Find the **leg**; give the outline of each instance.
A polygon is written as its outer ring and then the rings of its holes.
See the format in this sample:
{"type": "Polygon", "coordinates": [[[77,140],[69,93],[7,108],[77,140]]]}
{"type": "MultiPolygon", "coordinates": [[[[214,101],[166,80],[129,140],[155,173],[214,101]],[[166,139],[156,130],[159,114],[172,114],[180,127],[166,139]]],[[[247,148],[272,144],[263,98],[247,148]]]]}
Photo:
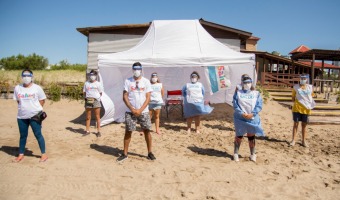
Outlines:
{"type": "Polygon", "coordinates": [[[195,119],[195,123],[196,133],[200,133],[200,116],[196,116],[195,119]]]}
{"type": "Polygon", "coordinates": [[[19,156],[13,161],[15,162],[19,162],[23,159],[25,150],[26,143],[27,141],[28,131],[29,123],[29,119],[17,119],[17,121],[19,129],[20,136],[19,145],[19,156]]]}
{"type": "Polygon", "coordinates": [[[294,146],[295,145],[295,141],[298,128],[299,122],[294,122],[293,127],[292,142],[291,140],[290,146],[294,146]]]}
{"type": "Polygon", "coordinates": [[[251,134],[249,133],[247,134],[249,146],[251,155],[255,155],[256,151],[255,153],[255,134],[251,134]]]}
{"type": "Polygon", "coordinates": [[[247,134],[248,138],[249,145],[250,151],[251,154],[249,158],[250,158],[251,161],[256,162],[255,146],[255,134],[247,134]]]}
{"type": "Polygon", "coordinates": [[[86,108],[86,132],[89,133],[90,129],[91,116],[92,112],[91,113],[92,109],[93,108],[86,108]]]}
{"type": "Polygon", "coordinates": [[[147,146],[148,153],[152,152],[152,137],[149,130],[145,129],[146,130],[143,130],[145,138],[145,139],[147,146]]]}
{"type": "Polygon", "coordinates": [[[148,159],[153,160],[155,160],[156,159],[152,152],[152,137],[150,133],[151,126],[151,122],[150,117],[148,113],[143,113],[142,115],[138,117],[138,119],[140,122],[141,127],[143,130],[145,136],[145,140],[147,145],[148,157],[148,159]]]}
{"type": "Polygon", "coordinates": [[[191,124],[193,120],[193,117],[189,117],[188,119],[187,117],[187,132],[190,133],[191,131],[191,124]]]}
{"type": "Polygon", "coordinates": [[[38,142],[41,152],[42,155],[40,160],[41,162],[46,161],[48,157],[47,157],[45,149],[45,142],[44,138],[42,134],[41,128],[41,124],[33,120],[30,120],[30,124],[34,134],[38,142]]]}
{"type": "Polygon", "coordinates": [[[124,139],[124,155],[127,156],[128,152],[129,144],[131,140],[131,137],[132,131],[127,131],[126,129],[124,139]]]}
{"type": "Polygon", "coordinates": [[[239,161],[239,159],[238,154],[239,150],[243,137],[244,136],[235,136],[234,145],[234,161],[239,161]]]}
{"type": "Polygon", "coordinates": [[[102,108],[94,108],[95,115],[96,119],[97,129],[97,137],[99,137],[100,133],[100,109],[102,108]]]}
{"type": "Polygon", "coordinates": [[[156,133],[159,134],[160,134],[159,128],[160,118],[160,114],[161,110],[159,109],[158,109],[154,111],[155,115],[155,119],[156,133]]]}
{"type": "Polygon", "coordinates": [[[309,146],[306,141],[307,133],[306,134],[306,129],[307,123],[306,122],[302,122],[302,145],[305,147],[309,147],[309,146]]]}

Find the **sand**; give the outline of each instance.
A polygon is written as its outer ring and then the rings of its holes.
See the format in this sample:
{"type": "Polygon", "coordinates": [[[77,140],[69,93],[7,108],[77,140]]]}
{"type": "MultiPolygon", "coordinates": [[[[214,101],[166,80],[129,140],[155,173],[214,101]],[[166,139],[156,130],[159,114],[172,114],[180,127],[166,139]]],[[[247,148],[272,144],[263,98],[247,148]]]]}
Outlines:
{"type": "Polygon", "coordinates": [[[291,111],[275,102],[268,101],[260,115],[267,137],[256,139],[257,155],[257,163],[249,161],[249,152],[247,139],[243,142],[240,151],[240,163],[232,161],[234,132],[232,108],[224,104],[217,104],[212,114],[202,118],[202,129],[200,134],[185,132],[186,123],[177,115],[169,119],[165,118],[164,111],[161,120],[161,136],[153,133],[153,151],[158,160],[150,161],[146,159],[147,152],[144,137],[137,132],[133,133],[129,151],[129,159],[121,164],[115,162],[123,148],[124,124],[112,124],[102,127],[102,137],[97,139],[94,134],[82,138],[85,122],[83,105],[81,102],[64,100],[54,103],[47,101],[45,107],[48,117],[43,123],[43,129],[49,161],[39,164],[40,150],[31,130],[26,147],[26,157],[19,163],[11,163],[18,152],[19,134],[16,119],[17,106],[15,101],[0,99],[0,132],[1,144],[0,159],[0,199],[106,199],[339,199],[340,193],[340,125],[308,126],[310,148],[301,147],[300,126],[297,145],[289,148],[288,143],[291,139],[292,126],[291,111]]]}

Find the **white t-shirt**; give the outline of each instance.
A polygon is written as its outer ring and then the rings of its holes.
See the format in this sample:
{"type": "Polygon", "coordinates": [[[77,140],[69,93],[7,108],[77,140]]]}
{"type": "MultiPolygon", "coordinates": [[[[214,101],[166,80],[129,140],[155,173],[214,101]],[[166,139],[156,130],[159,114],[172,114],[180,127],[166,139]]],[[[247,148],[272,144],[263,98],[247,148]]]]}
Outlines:
{"type": "Polygon", "coordinates": [[[154,83],[156,84],[151,84],[151,90],[152,88],[151,97],[150,104],[161,104],[163,103],[162,92],[161,94],[162,88],[162,83],[154,83]]]}
{"type": "Polygon", "coordinates": [[[187,97],[186,97],[188,102],[191,103],[197,103],[202,102],[204,98],[202,93],[203,89],[203,85],[199,82],[195,83],[187,83],[186,87],[187,91],[187,97]]]}
{"type": "MultiPolygon", "coordinates": [[[[144,103],[146,99],[146,93],[148,93],[152,91],[151,86],[151,84],[149,80],[143,77],[139,80],[136,81],[133,77],[129,77],[131,78],[126,79],[124,85],[124,91],[127,91],[128,93],[128,99],[134,109],[140,109],[144,103]],[[135,83],[138,82],[138,84],[135,83]]],[[[148,105],[143,111],[142,113],[149,112],[148,105]]],[[[129,108],[127,108],[127,112],[131,112],[129,108]]]]}
{"type": "Polygon", "coordinates": [[[101,83],[97,81],[91,82],[87,81],[87,83],[86,81],[83,88],[83,92],[87,93],[86,94],[86,98],[94,98],[98,100],[99,102],[101,95],[99,94],[103,92],[103,88],[101,83]]]}
{"type": "Polygon", "coordinates": [[[43,110],[43,108],[38,100],[42,100],[46,99],[46,96],[43,90],[40,86],[33,83],[30,87],[25,87],[21,84],[16,86],[14,90],[14,94],[13,99],[17,101],[19,101],[17,118],[20,119],[28,119],[32,117],[38,113],[43,110]]]}

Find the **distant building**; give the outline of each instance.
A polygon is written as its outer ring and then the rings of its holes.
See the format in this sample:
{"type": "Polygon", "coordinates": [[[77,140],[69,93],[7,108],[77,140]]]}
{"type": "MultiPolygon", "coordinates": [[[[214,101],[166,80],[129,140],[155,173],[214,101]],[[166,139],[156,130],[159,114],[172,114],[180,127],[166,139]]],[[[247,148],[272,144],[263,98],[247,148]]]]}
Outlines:
{"type": "MultiPolygon", "coordinates": [[[[103,26],[93,27],[77,28],[77,30],[88,38],[88,47],[87,51],[88,63],[88,70],[93,69],[97,69],[97,58],[98,54],[105,53],[114,53],[127,50],[135,46],[143,37],[147,31],[151,23],[146,23],[144,24],[129,24],[123,25],[103,26]]],[[[260,39],[260,38],[253,36],[251,32],[249,32],[218,24],[200,19],[201,25],[216,39],[233,50],[238,51],[244,50],[245,51],[256,51],[257,43],[260,39]]]]}

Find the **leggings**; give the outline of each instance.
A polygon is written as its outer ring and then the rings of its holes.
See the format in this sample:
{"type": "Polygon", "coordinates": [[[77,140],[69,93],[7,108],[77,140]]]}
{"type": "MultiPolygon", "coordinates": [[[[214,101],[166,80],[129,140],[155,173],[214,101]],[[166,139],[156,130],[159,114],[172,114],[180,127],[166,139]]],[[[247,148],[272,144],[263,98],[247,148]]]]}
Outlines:
{"type": "Polygon", "coordinates": [[[19,154],[24,154],[28,135],[28,129],[30,125],[32,129],[35,136],[37,140],[42,154],[46,153],[45,152],[45,141],[41,131],[41,127],[42,127],[40,123],[36,121],[29,119],[17,119],[20,134],[19,149],[19,154]]]}

